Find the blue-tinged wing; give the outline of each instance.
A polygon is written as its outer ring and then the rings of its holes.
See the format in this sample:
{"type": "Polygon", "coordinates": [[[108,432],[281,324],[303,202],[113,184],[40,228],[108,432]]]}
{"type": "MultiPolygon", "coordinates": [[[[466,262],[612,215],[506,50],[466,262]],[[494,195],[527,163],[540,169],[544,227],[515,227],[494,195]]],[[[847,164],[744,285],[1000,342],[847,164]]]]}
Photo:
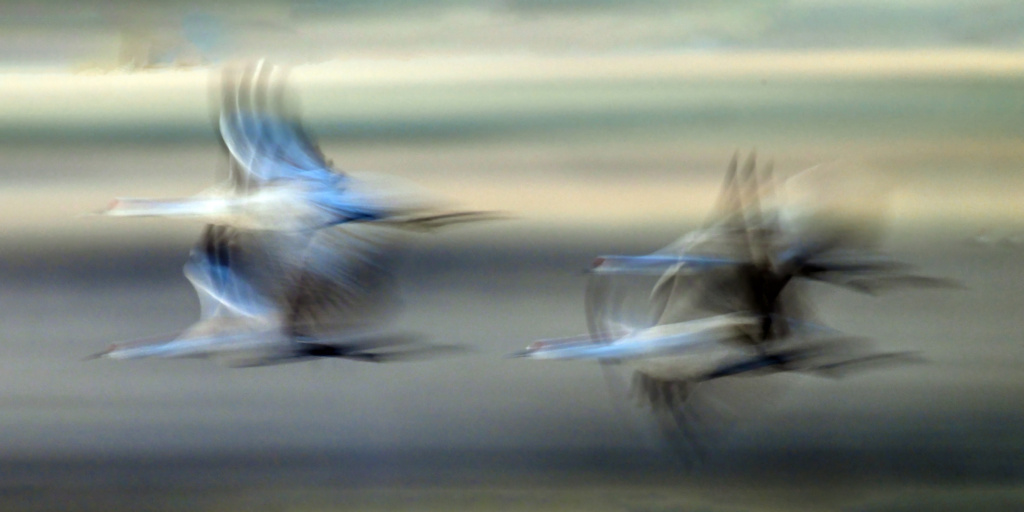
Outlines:
{"type": "Polygon", "coordinates": [[[200,321],[216,317],[235,316],[259,317],[273,313],[274,305],[267,298],[264,290],[260,290],[253,278],[251,268],[255,263],[244,249],[248,233],[225,226],[207,225],[200,239],[192,250],[184,269],[185,276],[194,287],[200,302],[201,311],[200,321]]]}
{"type": "Polygon", "coordinates": [[[263,181],[284,178],[335,174],[319,149],[297,123],[270,113],[246,112],[229,112],[222,114],[220,126],[223,139],[232,155],[253,178],[263,181]]]}
{"type": "Polygon", "coordinates": [[[606,255],[597,257],[591,272],[601,274],[660,275],[671,269],[678,271],[679,267],[688,265],[697,268],[707,268],[728,265],[738,265],[746,262],[733,258],[715,256],[656,254],[632,256],[628,255],[606,255]]]}
{"type": "Polygon", "coordinates": [[[258,319],[262,322],[278,322],[292,337],[322,339],[367,330],[377,325],[393,309],[395,285],[392,270],[394,237],[399,231],[392,228],[366,225],[298,232],[249,231],[223,226],[209,225],[192,251],[183,271],[195,289],[201,306],[200,326],[212,319],[230,328],[226,320],[258,319]]]}
{"type": "Polygon", "coordinates": [[[268,263],[261,267],[276,268],[272,275],[264,272],[255,277],[282,313],[285,324],[294,336],[324,339],[374,328],[396,310],[396,286],[393,269],[397,254],[396,242],[402,233],[395,228],[368,224],[354,224],[298,233],[262,232],[255,238],[253,250],[268,263]]]}
{"type": "Polygon", "coordinates": [[[239,165],[241,173],[235,173],[232,178],[235,185],[244,188],[275,179],[300,177],[325,180],[337,180],[340,175],[332,169],[317,145],[296,119],[288,113],[283,101],[283,70],[260,61],[244,69],[238,77],[229,69],[224,74],[219,128],[222,139],[232,157],[239,165]],[[282,83],[271,83],[279,79],[282,83]]]}

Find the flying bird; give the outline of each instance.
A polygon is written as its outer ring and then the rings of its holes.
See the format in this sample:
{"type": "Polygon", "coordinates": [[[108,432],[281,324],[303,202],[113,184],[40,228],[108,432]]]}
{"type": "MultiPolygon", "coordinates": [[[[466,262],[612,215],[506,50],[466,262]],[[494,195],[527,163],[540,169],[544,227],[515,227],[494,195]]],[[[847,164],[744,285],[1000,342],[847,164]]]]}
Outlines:
{"type": "Polygon", "coordinates": [[[420,344],[415,335],[380,332],[379,327],[395,308],[395,284],[390,265],[393,254],[392,240],[398,227],[362,224],[321,229],[307,237],[276,233],[249,231],[226,226],[208,225],[190,255],[183,272],[196,291],[200,304],[200,320],[178,335],[114,345],[95,356],[116,359],[164,358],[211,358],[230,366],[251,366],[291,362],[324,357],[376,362],[441,353],[455,348],[420,344]]]}
{"type": "Polygon", "coordinates": [[[597,257],[589,273],[585,302],[590,337],[539,341],[516,355],[537,359],[587,359],[599,361],[614,389],[621,368],[632,373],[630,395],[653,413],[663,433],[691,458],[702,450],[698,424],[710,415],[704,403],[720,403],[724,400],[701,400],[697,390],[715,382],[736,376],[795,371],[831,376],[859,368],[919,360],[914,353],[872,351],[863,340],[847,336],[819,322],[807,306],[801,288],[806,281],[821,281],[868,293],[903,285],[952,286],[952,282],[908,273],[909,267],[873,249],[870,236],[858,236],[839,224],[824,224],[826,229],[808,230],[786,220],[770,162],[759,173],[752,153],[740,168],[738,154],[731,159],[714,211],[704,225],[649,255],[605,255],[597,257]]]}
{"type": "Polygon", "coordinates": [[[280,87],[272,95],[268,84],[280,71],[261,62],[247,68],[240,76],[225,72],[219,120],[220,140],[229,157],[228,176],[222,183],[195,197],[169,200],[121,199],[104,213],[110,216],[153,216],[194,218],[207,223],[186,264],[183,272],[196,291],[201,308],[199,321],[179,334],[114,345],[93,357],[116,359],[161,358],[213,358],[234,366],[264,365],[323,357],[376,361],[430,355],[455,349],[417,343],[415,335],[382,333],[380,327],[395,309],[395,287],[392,265],[401,236],[408,231],[429,231],[451,224],[490,218],[487,213],[439,210],[431,202],[414,200],[379,183],[357,180],[333,168],[298,122],[286,116],[280,87]]]}
{"type": "Polygon", "coordinates": [[[357,179],[333,167],[312,138],[289,112],[283,85],[285,70],[260,60],[238,73],[228,67],[223,74],[218,129],[223,147],[229,156],[228,176],[220,183],[191,197],[170,199],[117,198],[102,214],[113,217],[136,217],[145,216],[193,219],[201,222],[247,229],[286,231],[312,230],[348,222],[377,220],[421,213],[433,206],[421,201],[383,195],[371,189],[357,179]]]}

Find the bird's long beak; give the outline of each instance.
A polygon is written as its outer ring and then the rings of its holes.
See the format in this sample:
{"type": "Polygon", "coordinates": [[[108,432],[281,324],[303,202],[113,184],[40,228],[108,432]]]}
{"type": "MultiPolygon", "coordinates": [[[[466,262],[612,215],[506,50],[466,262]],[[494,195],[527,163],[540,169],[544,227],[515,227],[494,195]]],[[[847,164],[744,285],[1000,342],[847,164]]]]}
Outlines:
{"type": "Polygon", "coordinates": [[[86,361],[93,360],[105,357],[118,347],[115,346],[117,345],[113,345],[108,348],[100,352],[95,353],[82,358],[81,361],[86,361]]]}
{"type": "Polygon", "coordinates": [[[524,358],[528,357],[532,355],[533,351],[525,349],[511,353],[506,356],[508,358],[524,358]]]}

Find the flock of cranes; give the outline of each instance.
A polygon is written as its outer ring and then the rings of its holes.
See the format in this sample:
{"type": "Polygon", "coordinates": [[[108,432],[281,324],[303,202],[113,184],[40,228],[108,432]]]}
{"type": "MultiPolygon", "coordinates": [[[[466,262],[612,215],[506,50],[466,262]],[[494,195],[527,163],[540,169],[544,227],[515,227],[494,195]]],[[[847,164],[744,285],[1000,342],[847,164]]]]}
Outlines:
{"type": "MultiPolygon", "coordinates": [[[[118,199],[103,214],[116,217],[153,216],[195,219],[207,225],[184,265],[184,272],[201,302],[200,320],[176,336],[113,345],[95,356],[113,359],[201,357],[239,366],[274,364],[324,357],[376,361],[444,350],[385,330],[395,283],[390,268],[395,245],[404,230],[431,230],[445,225],[491,218],[488,213],[446,210],[434,203],[378,187],[336,170],[290,112],[284,99],[285,70],[262,62],[224,72],[219,113],[219,135],[229,163],[227,176],[217,185],[193,197],[172,200],[118,199]]],[[[690,434],[687,403],[704,382],[757,373],[799,371],[830,375],[866,365],[913,360],[913,353],[873,351],[830,328],[811,314],[802,290],[805,281],[820,281],[867,293],[896,285],[947,286],[947,281],[910,274],[906,266],[879,253],[872,242],[836,226],[809,230],[787,218],[771,163],[758,171],[753,153],[740,167],[738,155],[731,160],[715,210],[705,225],[650,255],[600,255],[589,270],[585,306],[589,333],[579,337],[537,341],[514,355],[527,359],[595,360],[612,376],[625,367],[632,375],[633,394],[655,414],[666,433],[690,434]]]]}

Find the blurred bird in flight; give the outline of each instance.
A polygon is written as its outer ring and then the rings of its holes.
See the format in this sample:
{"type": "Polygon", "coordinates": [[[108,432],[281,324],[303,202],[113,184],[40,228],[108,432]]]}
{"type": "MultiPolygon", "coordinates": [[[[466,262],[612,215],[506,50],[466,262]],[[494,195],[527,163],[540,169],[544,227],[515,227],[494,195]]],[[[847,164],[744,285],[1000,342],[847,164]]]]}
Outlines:
{"type": "Polygon", "coordinates": [[[704,225],[649,256],[609,255],[597,257],[589,274],[585,305],[590,333],[586,339],[541,340],[516,355],[536,359],[590,359],[599,361],[611,382],[617,380],[616,370],[629,362],[633,373],[631,394],[653,411],[663,432],[689,452],[700,447],[694,430],[697,416],[707,415],[695,411],[693,391],[703,383],[728,377],[784,371],[801,371],[833,376],[850,369],[914,360],[914,354],[903,352],[877,353],[867,349],[863,340],[852,339],[818,322],[809,311],[797,281],[814,280],[836,284],[867,293],[898,285],[949,286],[948,281],[906,273],[906,265],[887,258],[872,248],[878,235],[853,226],[863,225],[864,219],[836,221],[828,217],[836,212],[815,212],[815,218],[795,218],[778,199],[771,163],[758,174],[753,153],[740,168],[734,155],[712,216],[704,225]]]}
{"type": "Polygon", "coordinates": [[[346,222],[390,219],[419,211],[422,205],[396,205],[393,199],[362,188],[358,180],[333,168],[310,137],[287,112],[283,87],[270,88],[285,78],[283,69],[259,62],[243,70],[238,77],[230,67],[224,74],[223,93],[218,125],[221,140],[230,157],[228,178],[193,197],[161,200],[129,198],[118,198],[101,214],[114,217],[148,216],[195,219],[202,222],[246,229],[288,231],[312,230],[346,222]]]}
{"type": "Polygon", "coordinates": [[[192,198],[165,200],[122,199],[104,213],[109,216],[150,216],[191,218],[208,223],[183,270],[200,299],[200,320],[181,334],[115,345],[95,356],[116,359],[206,357],[241,366],[269,364],[321,357],[376,361],[444,352],[452,348],[416,344],[413,336],[379,333],[379,327],[394,309],[395,284],[391,269],[401,232],[431,230],[445,225],[487,218],[483,213],[439,210],[429,201],[414,200],[373,183],[366,183],[333,169],[309,135],[285,111],[281,88],[271,95],[270,82],[283,73],[261,61],[239,73],[225,71],[219,122],[221,141],[229,157],[229,176],[224,182],[192,198]]]}

